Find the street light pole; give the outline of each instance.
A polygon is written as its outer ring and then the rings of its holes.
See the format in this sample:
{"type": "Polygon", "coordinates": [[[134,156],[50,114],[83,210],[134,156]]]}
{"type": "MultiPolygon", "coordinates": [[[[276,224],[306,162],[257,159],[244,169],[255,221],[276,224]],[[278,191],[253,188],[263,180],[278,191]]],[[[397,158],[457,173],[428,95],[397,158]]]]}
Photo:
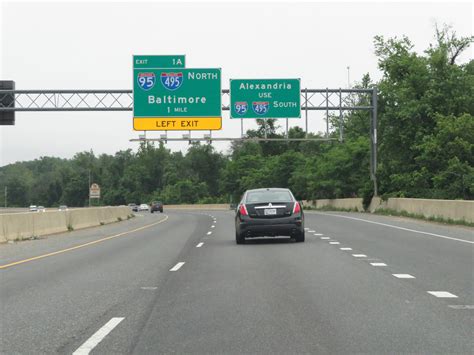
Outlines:
{"type": "Polygon", "coordinates": [[[90,189],[91,183],[91,170],[89,167],[89,176],[88,191],[89,203],[89,207],[91,207],[90,189]]]}

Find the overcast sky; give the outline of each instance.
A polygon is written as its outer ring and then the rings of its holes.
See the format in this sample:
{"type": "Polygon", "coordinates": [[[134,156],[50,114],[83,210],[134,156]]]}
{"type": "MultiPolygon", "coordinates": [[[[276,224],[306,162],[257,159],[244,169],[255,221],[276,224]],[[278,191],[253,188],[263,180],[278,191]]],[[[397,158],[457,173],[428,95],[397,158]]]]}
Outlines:
{"type": "MultiPolygon", "coordinates": [[[[435,23],[452,25],[459,35],[472,35],[473,17],[472,2],[399,3],[321,3],[269,3],[210,3],[92,2],[74,3],[44,2],[24,3],[3,1],[1,7],[1,48],[0,77],[4,80],[15,80],[17,89],[132,89],[132,54],[185,54],[187,68],[222,67],[222,88],[228,88],[229,78],[301,78],[302,88],[345,88],[348,84],[347,69],[349,65],[352,84],[368,71],[375,81],[380,78],[373,46],[373,36],[378,35],[389,37],[406,35],[412,40],[417,51],[422,52],[433,40],[435,23]]],[[[78,152],[92,149],[96,154],[113,153],[138,146],[128,140],[137,137],[139,133],[132,130],[132,112],[63,112],[35,113],[16,112],[16,126],[0,127],[0,166],[43,156],[71,157],[78,152]]],[[[223,112],[223,130],[212,135],[223,137],[237,137],[240,133],[240,122],[228,119],[228,112],[223,112]]],[[[309,131],[323,130],[325,125],[321,113],[311,113],[309,131]]],[[[167,144],[173,150],[186,149],[187,142],[167,144]]],[[[304,120],[293,119],[290,124],[304,126],[304,120]]],[[[461,57],[462,62],[472,58],[472,51],[461,57]]],[[[224,151],[229,144],[221,143],[215,146],[224,151]]],[[[245,129],[254,126],[253,120],[245,122],[245,129]]],[[[149,132],[147,137],[158,137],[160,132],[149,132]]],[[[205,132],[193,132],[193,136],[202,136],[205,132]]],[[[183,132],[175,132],[169,136],[180,136],[183,132]]]]}

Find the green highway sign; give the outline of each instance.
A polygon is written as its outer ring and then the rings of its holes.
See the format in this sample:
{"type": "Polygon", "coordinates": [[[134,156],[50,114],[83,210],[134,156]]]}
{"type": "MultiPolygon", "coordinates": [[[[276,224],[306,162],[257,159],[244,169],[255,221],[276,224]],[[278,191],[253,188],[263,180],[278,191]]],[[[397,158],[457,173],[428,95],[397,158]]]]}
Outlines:
{"type": "Polygon", "coordinates": [[[201,129],[220,129],[221,115],[221,70],[216,68],[206,69],[190,69],[178,68],[162,69],[134,68],[134,75],[133,106],[134,128],[139,131],[143,127],[151,127],[155,130],[167,130],[163,123],[165,118],[202,118],[203,122],[212,122],[212,124],[193,124],[190,129],[188,123],[196,120],[176,121],[172,124],[165,124],[176,130],[201,129]],[[203,120],[206,118],[219,118],[212,120],[203,120]],[[144,119],[151,119],[145,122],[144,119]]]}
{"type": "Polygon", "coordinates": [[[185,55],[133,55],[133,68],[136,69],[146,68],[150,69],[155,68],[185,68],[185,55]]]}
{"type": "Polygon", "coordinates": [[[300,79],[230,79],[230,118],[301,118],[300,87],[300,79]]]}

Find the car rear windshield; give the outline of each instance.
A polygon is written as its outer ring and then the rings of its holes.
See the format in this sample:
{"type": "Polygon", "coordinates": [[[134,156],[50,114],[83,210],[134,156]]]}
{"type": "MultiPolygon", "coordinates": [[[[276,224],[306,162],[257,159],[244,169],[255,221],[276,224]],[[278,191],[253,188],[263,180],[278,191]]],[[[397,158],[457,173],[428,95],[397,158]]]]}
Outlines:
{"type": "Polygon", "coordinates": [[[292,202],[293,200],[291,195],[289,191],[281,190],[270,190],[266,191],[256,191],[248,192],[246,199],[246,203],[254,203],[275,202],[292,202]]]}

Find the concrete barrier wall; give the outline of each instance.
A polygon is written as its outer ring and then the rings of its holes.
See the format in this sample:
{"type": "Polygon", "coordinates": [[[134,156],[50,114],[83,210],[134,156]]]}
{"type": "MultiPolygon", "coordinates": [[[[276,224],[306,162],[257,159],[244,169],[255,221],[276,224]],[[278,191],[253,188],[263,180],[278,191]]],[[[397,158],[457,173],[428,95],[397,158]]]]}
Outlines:
{"type": "Polygon", "coordinates": [[[364,211],[362,203],[362,198],[348,198],[344,199],[330,199],[308,200],[303,200],[303,207],[311,207],[321,209],[319,208],[330,207],[338,209],[350,209],[360,211],[364,211]]]}
{"type": "Polygon", "coordinates": [[[474,223],[474,201],[460,200],[445,200],[425,199],[403,198],[390,198],[386,201],[381,201],[380,198],[374,198],[369,209],[372,211],[376,211],[380,209],[388,209],[398,211],[398,212],[405,211],[412,214],[422,215],[428,218],[433,217],[456,220],[463,220],[467,222],[474,223]]]}
{"type": "Polygon", "coordinates": [[[74,209],[66,211],[34,212],[4,214],[0,215],[0,242],[5,242],[11,240],[20,240],[29,238],[33,236],[40,236],[68,231],[70,228],[74,229],[78,229],[97,226],[118,221],[119,218],[125,220],[132,213],[129,207],[100,207],[96,208],[90,208],[74,209]]]}
{"type": "MultiPolygon", "coordinates": [[[[378,197],[372,199],[371,203],[369,207],[370,212],[375,212],[381,209],[388,209],[400,212],[404,211],[413,214],[422,215],[428,218],[433,217],[456,220],[463,220],[467,222],[474,223],[474,201],[460,200],[446,200],[426,199],[404,198],[390,198],[386,201],[383,201],[378,197]]],[[[318,208],[328,207],[348,209],[356,209],[363,212],[362,198],[350,198],[348,199],[323,199],[311,201],[303,201],[303,205],[318,208]]]]}
{"type": "Polygon", "coordinates": [[[211,210],[229,210],[231,205],[227,204],[202,204],[188,205],[182,204],[184,205],[164,205],[164,210],[169,209],[192,209],[211,210]]]}

